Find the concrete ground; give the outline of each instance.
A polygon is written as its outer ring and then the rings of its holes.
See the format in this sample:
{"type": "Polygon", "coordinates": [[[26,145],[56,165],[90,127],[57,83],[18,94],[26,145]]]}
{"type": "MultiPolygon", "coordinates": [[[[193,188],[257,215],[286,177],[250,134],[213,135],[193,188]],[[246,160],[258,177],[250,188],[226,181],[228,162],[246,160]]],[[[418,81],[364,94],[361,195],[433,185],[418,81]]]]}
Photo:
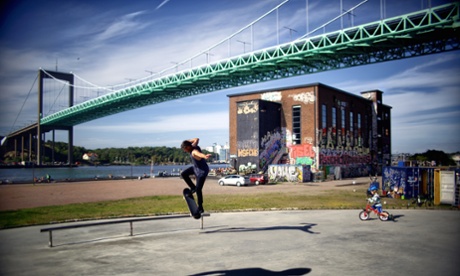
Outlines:
{"type": "MultiPolygon", "coordinates": [[[[0,275],[367,275],[460,275],[460,211],[422,210],[391,210],[397,221],[381,222],[374,214],[369,221],[361,221],[358,217],[359,210],[310,210],[306,211],[281,211],[226,213],[214,213],[204,219],[204,229],[200,229],[200,221],[189,218],[183,218],[148,221],[134,223],[134,236],[129,236],[129,223],[79,228],[52,232],[54,247],[48,247],[48,233],[41,233],[40,229],[50,226],[37,226],[0,230],[0,275]]],[[[81,224],[86,222],[59,224],[61,225],[81,224]]]]}

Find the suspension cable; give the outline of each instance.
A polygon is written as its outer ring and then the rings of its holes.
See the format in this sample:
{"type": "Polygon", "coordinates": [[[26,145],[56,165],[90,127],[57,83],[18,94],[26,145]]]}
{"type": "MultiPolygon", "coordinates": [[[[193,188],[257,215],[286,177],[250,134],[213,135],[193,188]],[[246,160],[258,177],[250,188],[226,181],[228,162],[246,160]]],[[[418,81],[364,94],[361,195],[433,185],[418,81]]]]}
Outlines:
{"type": "Polygon", "coordinates": [[[93,85],[93,87],[87,86],[78,86],[74,84],[70,84],[67,82],[63,80],[57,78],[52,75],[45,70],[41,68],[40,68],[46,75],[56,81],[68,86],[75,87],[73,88],[91,89],[95,90],[98,89],[104,89],[113,91],[111,89],[103,87],[93,85]]]}
{"type": "Polygon", "coordinates": [[[56,96],[58,97],[55,97],[54,101],[50,106],[48,112],[50,114],[52,113],[52,109],[55,105],[57,100],[61,98],[60,97],[65,87],[66,86],[62,86],[62,87],[58,95],[56,96]]]}
{"type": "MultiPolygon", "coordinates": [[[[84,79],[73,72],[71,72],[75,77],[84,82],[90,85],[91,85],[91,87],[98,89],[102,89],[106,90],[113,91],[112,89],[106,87],[100,86],[96,84],[90,82],[84,79]]],[[[86,85],[84,88],[88,88],[86,85]]],[[[74,87],[76,87],[75,85],[74,87]]]]}
{"type": "Polygon", "coordinates": [[[36,77],[29,91],[27,96],[22,105],[19,112],[18,113],[18,114],[12,125],[9,133],[12,133],[14,126],[16,123],[25,105],[25,104],[31,93],[32,89],[34,86],[38,78],[38,75],[36,75],[36,77]]]}

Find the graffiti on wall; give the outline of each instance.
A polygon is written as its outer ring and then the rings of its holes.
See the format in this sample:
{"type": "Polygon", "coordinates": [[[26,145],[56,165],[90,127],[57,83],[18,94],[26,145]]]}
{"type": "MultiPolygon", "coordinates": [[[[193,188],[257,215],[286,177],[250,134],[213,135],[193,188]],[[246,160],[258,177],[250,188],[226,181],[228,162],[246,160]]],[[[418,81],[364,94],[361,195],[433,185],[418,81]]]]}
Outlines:
{"type": "Polygon", "coordinates": [[[239,173],[242,174],[250,174],[256,172],[257,167],[256,164],[254,164],[250,162],[249,162],[245,164],[240,164],[240,166],[238,168],[239,173]]]}
{"type": "Polygon", "coordinates": [[[313,151],[313,146],[310,144],[302,144],[298,145],[291,145],[290,148],[290,157],[296,159],[294,158],[303,157],[310,157],[314,158],[316,154],[314,150],[313,151]]]}
{"type": "Polygon", "coordinates": [[[313,104],[315,101],[315,96],[313,92],[303,92],[305,93],[293,94],[292,94],[287,97],[292,97],[293,99],[293,100],[301,102],[305,104],[313,104]]]}
{"type": "Polygon", "coordinates": [[[310,181],[311,172],[310,171],[310,166],[300,165],[293,165],[288,164],[284,165],[270,165],[268,168],[268,174],[270,182],[305,182],[310,181]]]}
{"type": "Polygon", "coordinates": [[[282,99],[282,93],[278,91],[273,91],[275,92],[268,92],[261,94],[261,99],[264,100],[274,102],[280,102],[282,99]]]}
{"type": "Polygon", "coordinates": [[[421,173],[420,168],[416,167],[384,167],[382,171],[382,181],[383,183],[382,188],[389,192],[398,194],[403,195],[407,198],[415,197],[420,193],[421,173]]]}
{"type": "Polygon", "coordinates": [[[245,101],[247,102],[242,102],[237,104],[237,114],[246,114],[257,113],[259,108],[259,103],[256,101],[245,101]]]}
{"type": "Polygon", "coordinates": [[[382,189],[399,194],[403,194],[405,189],[406,189],[406,181],[407,177],[406,172],[407,171],[402,168],[385,167],[383,170],[382,177],[382,189]]]}
{"type": "Polygon", "coordinates": [[[266,171],[269,164],[276,163],[281,157],[284,153],[283,149],[285,144],[285,140],[284,139],[285,135],[283,129],[279,129],[269,132],[260,139],[259,169],[262,171],[266,171]]]}
{"type": "Polygon", "coordinates": [[[326,149],[320,149],[320,165],[344,165],[351,164],[366,163],[370,163],[371,159],[370,155],[364,154],[364,155],[352,150],[338,150],[330,149],[324,148],[326,149]]]}
{"type": "Polygon", "coordinates": [[[292,145],[288,146],[289,152],[290,163],[293,164],[300,164],[314,166],[315,164],[316,152],[313,147],[312,143],[305,143],[307,144],[292,145]]]}
{"type": "Polygon", "coordinates": [[[368,175],[371,171],[371,158],[370,149],[364,146],[360,127],[355,130],[354,134],[344,128],[329,127],[318,129],[318,141],[320,141],[319,150],[319,165],[326,171],[326,175],[332,174],[337,175],[337,170],[340,170],[341,177],[352,177],[368,175]]]}
{"type": "Polygon", "coordinates": [[[286,143],[288,150],[289,164],[307,165],[311,166],[312,170],[315,171],[316,165],[316,156],[317,148],[313,146],[313,137],[305,137],[302,144],[293,145],[291,136],[290,131],[286,131],[287,134],[286,143]]]}
{"type": "Polygon", "coordinates": [[[252,149],[238,149],[238,156],[241,157],[248,157],[252,156],[253,157],[258,156],[258,149],[254,148],[252,149]]]}
{"type": "Polygon", "coordinates": [[[240,157],[248,157],[250,156],[255,157],[259,155],[259,153],[257,141],[253,140],[243,140],[241,141],[237,141],[237,146],[238,152],[237,156],[240,157]]]}

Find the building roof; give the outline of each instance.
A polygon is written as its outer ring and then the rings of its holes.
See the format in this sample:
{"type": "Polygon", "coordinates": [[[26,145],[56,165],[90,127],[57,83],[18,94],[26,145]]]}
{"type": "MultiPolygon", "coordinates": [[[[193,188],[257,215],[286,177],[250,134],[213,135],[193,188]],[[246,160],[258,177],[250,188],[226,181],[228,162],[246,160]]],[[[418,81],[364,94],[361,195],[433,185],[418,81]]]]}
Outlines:
{"type": "MultiPolygon", "coordinates": [[[[316,83],[302,84],[303,85],[287,86],[277,87],[268,89],[251,91],[247,92],[243,92],[231,94],[227,94],[227,97],[231,98],[231,97],[247,95],[264,93],[268,92],[272,92],[280,90],[296,89],[297,88],[310,87],[314,86],[323,87],[342,93],[362,99],[366,100],[368,99],[366,99],[360,95],[355,94],[324,84],[320,82],[314,82],[316,83]]],[[[376,89],[377,90],[373,90],[363,91],[359,93],[365,93],[374,92],[378,91],[382,93],[384,93],[380,90],[376,89]]],[[[387,107],[391,109],[393,107],[383,104],[382,102],[382,105],[387,107]]]]}

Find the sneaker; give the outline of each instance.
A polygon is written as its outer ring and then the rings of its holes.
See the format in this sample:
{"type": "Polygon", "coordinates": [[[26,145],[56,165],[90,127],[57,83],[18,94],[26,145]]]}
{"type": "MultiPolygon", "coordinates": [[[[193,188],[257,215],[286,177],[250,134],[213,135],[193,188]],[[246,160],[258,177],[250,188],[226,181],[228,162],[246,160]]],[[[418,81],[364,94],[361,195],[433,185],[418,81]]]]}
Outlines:
{"type": "Polygon", "coordinates": [[[200,213],[204,213],[204,208],[201,206],[198,207],[198,212],[200,213]]]}
{"type": "Polygon", "coordinates": [[[192,196],[195,192],[196,194],[196,189],[192,189],[191,188],[190,193],[192,196]]]}

